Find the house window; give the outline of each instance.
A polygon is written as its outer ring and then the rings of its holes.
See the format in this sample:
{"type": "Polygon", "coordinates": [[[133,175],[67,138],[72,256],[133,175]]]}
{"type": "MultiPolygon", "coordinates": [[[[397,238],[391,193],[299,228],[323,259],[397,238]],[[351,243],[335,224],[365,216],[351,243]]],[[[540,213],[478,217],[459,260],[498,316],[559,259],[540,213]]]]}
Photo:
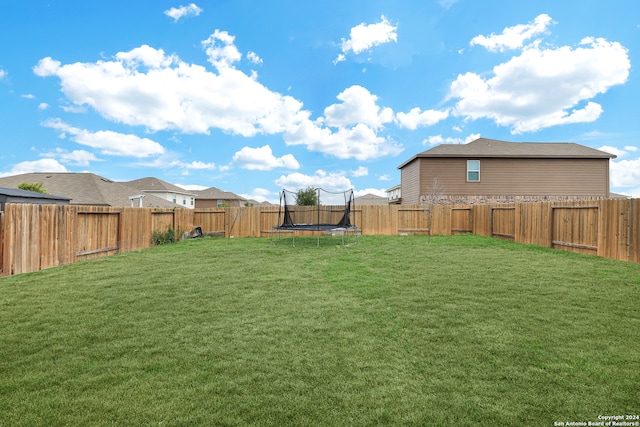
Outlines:
{"type": "Polygon", "coordinates": [[[222,200],[217,200],[217,207],[220,208],[224,207],[224,201],[222,200]]]}
{"type": "Polygon", "coordinates": [[[190,198],[191,206],[195,205],[194,204],[194,197],[192,197],[190,198]]]}
{"type": "Polygon", "coordinates": [[[173,204],[174,203],[178,202],[176,200],[176,194],[174,193],[172,197],[173,204]]]}
{"type": "Polygon", "coordinates": [[[468,160],[467,163],[467,181],[470,182],[479,182],[480,180],[480,161],[478,160],[468,160]]]}
{"type": "Polygon", "coordinates": [[[186,196],[185,195],[181,196],[183,197],[183,205],[186,205],[186,196]]]}

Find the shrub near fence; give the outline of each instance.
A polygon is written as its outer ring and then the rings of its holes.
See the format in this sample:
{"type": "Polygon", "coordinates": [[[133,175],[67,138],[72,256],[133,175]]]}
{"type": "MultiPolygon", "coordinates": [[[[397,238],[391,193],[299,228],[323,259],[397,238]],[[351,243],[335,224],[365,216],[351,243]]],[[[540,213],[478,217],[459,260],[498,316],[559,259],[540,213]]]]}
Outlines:
{"type": "MultiPolygon", "coordinates": [[[[151,247],[153,231],[164,232],[172,228],[178,235],[199,225],[205,231],[228,237],[257,237],[270,235],[279,218],[278,207],[240,207],[213,209],[183,209],[121,208],[67,205],[6,204],[4,212],[0,214],[0,275],[10,275],[34,271],[87,259],[151,247]]],[[[364,235],[422,234],[445,235],[466,232],[594,255],[640,263],[640,199],[606,200],[575,202],[535,202],[489,205],[438,205],[433,207],[431,225],[427,209],[423,206],[388,205],[374,206],[357,206],[352,213],[352,223],[356,224],[364,235]]]]}

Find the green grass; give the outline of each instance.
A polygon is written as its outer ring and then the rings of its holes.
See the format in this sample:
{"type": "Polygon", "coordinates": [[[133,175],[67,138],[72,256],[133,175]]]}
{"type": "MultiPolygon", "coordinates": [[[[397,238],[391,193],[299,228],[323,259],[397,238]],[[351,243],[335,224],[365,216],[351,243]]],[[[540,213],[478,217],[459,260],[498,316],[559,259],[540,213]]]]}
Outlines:
{"type": "Polygon", "coordinates": [[[640,413],[640,265],[592,257],[474,236],[432,237],[430,245],[420,236],[361,236],[357,245],[342,247],[337,240],[323,239],[320,247],[293,248],[286,242],[272,246],[267,239],[196,239],[58,268],[0,279],[0,426],[181,425],[313,425],[332,426],[411,425],[551,426],[557,421],[597,421],[597,416],[640,413]]]}

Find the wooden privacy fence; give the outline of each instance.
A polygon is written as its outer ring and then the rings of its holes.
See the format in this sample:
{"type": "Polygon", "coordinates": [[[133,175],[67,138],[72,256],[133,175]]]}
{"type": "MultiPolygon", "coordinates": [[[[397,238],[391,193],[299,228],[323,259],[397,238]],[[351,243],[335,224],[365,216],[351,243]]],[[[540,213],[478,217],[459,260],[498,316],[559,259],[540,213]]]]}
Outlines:
{"type": "MultiPolygon", "coordinates": [[[[153,233],[174,229],[177,235],[199,226],[206,232],[228,237],[253,237],[268,236],[281,219],[277,207],[248,207],[197,209],[118,208],[89,206],[60,205],[5,204],[5,212],[0,213],[0,275],[10,275],[34,271],[87,259],[151,247],[153,233]]],[[[447,235],[459,233],[471,233],[589,254],[640,263],[640,199],[613,199],[607,200],[576,202],[538,202],[488,205],[437,205],[430,208],[423,206],[388,205],[356,206],[351,219],[364,235],[420,234],[447,235]]],[[[302,211],[306,207],[295,207],[302,211]]]]}

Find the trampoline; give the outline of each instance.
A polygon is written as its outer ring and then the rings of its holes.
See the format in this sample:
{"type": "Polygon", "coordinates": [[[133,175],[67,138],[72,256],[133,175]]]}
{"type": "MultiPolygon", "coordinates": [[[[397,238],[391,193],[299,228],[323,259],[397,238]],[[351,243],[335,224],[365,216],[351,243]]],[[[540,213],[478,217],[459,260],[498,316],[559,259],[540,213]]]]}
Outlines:
{"type": "Polygon", "coordinates": [[[352,236],[355,243],[357,241],[358,229],[355,223],[355,206],[353,189],[341,192],[332,192],[316,187],[316,204],[309,206],[297,206],[297,193],[283,189],[280,194],[280,207],[278,215],[278,225],[273,226],[276,244],[280,239],[281,235],[291,235],[292,243],[296,247],[295,235],[302,236],[317,235],[316,245],[320,246],[320,239],[322,235],[340,236],[342,245],[345,246],[345,237],[352,236]]]}

